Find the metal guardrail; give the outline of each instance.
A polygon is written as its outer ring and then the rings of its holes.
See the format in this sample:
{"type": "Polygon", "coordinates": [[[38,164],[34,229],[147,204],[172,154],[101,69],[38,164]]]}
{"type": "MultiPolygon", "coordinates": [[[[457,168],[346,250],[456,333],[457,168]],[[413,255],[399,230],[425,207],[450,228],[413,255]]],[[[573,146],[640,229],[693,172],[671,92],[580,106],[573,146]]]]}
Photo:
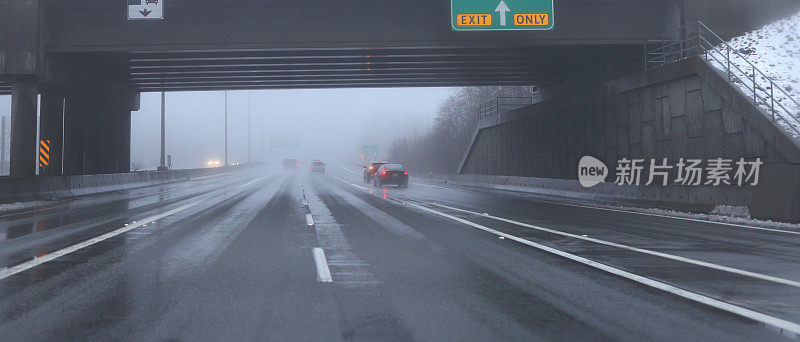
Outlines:
{"type": "Polygon", "coordinates": [[[728,81],[735,85],[741,84],[745,90],[746,95],[750,96],[755,106],[767,108],[773,121],[782,121],[800,136],[800,103],[793,99],[788,92],[779,86],[769,77],[723,39],[704,24],[698,20],[693,32],[686,32],[686,39],[680,39],[689,27],[681,27],[650,39],[644,43],[645,69],[661,66],[694,56],[701,56],[712,64],[717,64],[727,75],[728,81]],[[781,95],[799,109],[796,111],[791,110],[775,98],[776,94],[781,95]],[[764,79],[759,83],[758,76],[764,79]]]}
{"type": "Polygon", "coordinates": [[[524,106],[531,105],[533,102],[533,97],[498,97],[482,102],[478,107],[480,119],[490,116],[496,116],[501,114],[524,106]]]}

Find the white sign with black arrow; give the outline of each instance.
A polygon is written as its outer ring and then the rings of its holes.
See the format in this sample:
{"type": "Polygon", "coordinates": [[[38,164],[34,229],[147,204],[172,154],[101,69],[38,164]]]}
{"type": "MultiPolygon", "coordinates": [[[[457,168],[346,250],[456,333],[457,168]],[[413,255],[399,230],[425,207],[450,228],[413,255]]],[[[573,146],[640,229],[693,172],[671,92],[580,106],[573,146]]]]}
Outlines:
{"type": "Polygon", "coordinates": [[[163,2],[164,0],[127,0],[128,16],[128,20],[160,20],[164,19],[163,2]]]}

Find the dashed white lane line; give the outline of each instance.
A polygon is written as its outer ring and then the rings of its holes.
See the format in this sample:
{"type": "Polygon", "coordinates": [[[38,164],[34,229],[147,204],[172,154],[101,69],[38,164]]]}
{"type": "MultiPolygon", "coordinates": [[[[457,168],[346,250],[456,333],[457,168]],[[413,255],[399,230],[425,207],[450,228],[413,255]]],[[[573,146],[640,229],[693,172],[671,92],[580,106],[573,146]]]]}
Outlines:
{"type": "Polygon", "coordinates": [[[476,223],[413,203],[408,204],[421,210],[429,212],[508,239],[554,254],[609,273],[691,300],[706,305],[760,322],[770,326],[796,334],[800,334],[800,324],[795,323],[771,316],[699,294],[674,286],[619,269],[585,258],[512,235],[498,231],[476,223]]]}
{"type": "Polygon", "coordinates": [[[313,218],[311,214],[309,212],[307,215],[306,213],[306,217],[307,225],[309,226],[313,226],[314,224],[313,218]]]}
{"type": "Polygon", "coordinates": [[[425,202],[427,204],[451,210],[489,218],[540,231],[604,245],[668,259],[718,270],[776,283],[800,288],[800,282],[739,269],[670,254],[650,250],[607,241],[576,234],[555,230],[491,215],[484,213],[480,213],[449,206],[436,203],[425,202]]]}
{"type": "Polygon", "coordinates": [[[190,203],[160,214],[148,217],[141,220],[137,223],[128,224],[120,228],[93,238],[53,252],[35,258],[26,262],[7,268],[0,270],[0,280],[53,260],[81,249],[95,244],[142,226],[146,226],[146,223],[156,221],[160,219],[174,214],[194,206],[202,202],[202,200],[190,203]]]}
{"type": "Polygon", "coordinates": [[[317,247],[313,249],[313,254],[316,265],[317,275],[317,280],[321,282],[332,282],[332,278],[323,249],[317,247]]]}

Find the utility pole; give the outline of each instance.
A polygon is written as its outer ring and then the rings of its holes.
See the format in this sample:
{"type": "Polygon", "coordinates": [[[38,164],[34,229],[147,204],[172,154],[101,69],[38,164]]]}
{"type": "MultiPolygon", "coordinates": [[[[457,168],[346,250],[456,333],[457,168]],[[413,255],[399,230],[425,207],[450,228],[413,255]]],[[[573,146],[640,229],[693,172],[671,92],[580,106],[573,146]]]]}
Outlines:
{"type": "Polygon", "coordinates": [[[6,153],[5,155],[6,146],[5,142],[6,128],[5,130],[6,124],[6,116],[0,116],[0,175],[4,174],[6,167],[5,159],[6,153]]]}
{"type": "Polygon", "coordinates": [[[167,169],[165,162],[165,93],[163,90],[161,93],[161,141],[160,160],[160,164],[157,170],[160,171],[166,171],[167,169]]]}
{"type": "Polygon", "coordinates": [[[252,91],[248,90],[248,141],[248,163],[252,162],[251,161],[251,92],[252,91]]]}
{"type": "Polygon", "coordinates": [[[264,115],[262,110],[261,121],[261,160],[263,163],[264,159],[264,115]]]}
{"type": "Polygon", "coordinates": [[[224,166],[228,166],[228,108],[227,104],[228,100],[228,91],[226,90],[224,94],[225,94],[225,107],[224,116],[225,120],[224,129],[225,129],[224,136],[225,141],[224,162],[224,166]]]}

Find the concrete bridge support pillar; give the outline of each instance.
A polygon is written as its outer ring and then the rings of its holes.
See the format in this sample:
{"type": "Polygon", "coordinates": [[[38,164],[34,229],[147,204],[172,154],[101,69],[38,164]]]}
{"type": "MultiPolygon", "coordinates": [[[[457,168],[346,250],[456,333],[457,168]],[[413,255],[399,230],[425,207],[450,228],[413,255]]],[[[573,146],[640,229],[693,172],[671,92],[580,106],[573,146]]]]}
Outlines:
{"type": "Polygon", "coordinates": [[[36,170],[36,163],[35,159],[36,153],[37,93],[35,82],[17,82],[12,85],[12,101],[11,116],[12,120],[11,133],[10,156],[10,176],[15,177],[30,177],[35,176],[36,170]]]}
{"type": "Polygon", "coordinates": [[[64,123],[64,154],[63,167],[65,175],[78,175],[84,173],[84,138],[83,134],[84,126],[84,119],[87,115],[87,107],[85,99],[79,96],[71,95],[65,99],[64,123]]]}
{"type": "Polygon", "coordinates": [[[64,170],[65,174],[104,174],[130,172],[130,165],[131,109],[138,110],[138,92],[134,98],[127,92],[118,91],[101,94],[97,92],[84,92],[80,94],[73,94],[67,97],[64,118],[64,137],[65,155],[64,170]]]}
{"type": "Polygon", "coordinates": [[[131,137],[131,111],[127,108],[123,108],[118,114],[117,120],[116,149],[116,173],[126,173],[130,172],[130,159],[131,137]]]}
{"type": "Polygon", "coordinates": [[[48,140],[50,148],[49,155],[49,165],[44,166],[40,163],[39,174],[47,176],[58,176],[62,174],[62,169],[63,157],[62,153],[63,141],[63,127],[64,97],[63,93],[53,90],[45,89],[41,91],[40,114],[40,140],[48,140]]]}

